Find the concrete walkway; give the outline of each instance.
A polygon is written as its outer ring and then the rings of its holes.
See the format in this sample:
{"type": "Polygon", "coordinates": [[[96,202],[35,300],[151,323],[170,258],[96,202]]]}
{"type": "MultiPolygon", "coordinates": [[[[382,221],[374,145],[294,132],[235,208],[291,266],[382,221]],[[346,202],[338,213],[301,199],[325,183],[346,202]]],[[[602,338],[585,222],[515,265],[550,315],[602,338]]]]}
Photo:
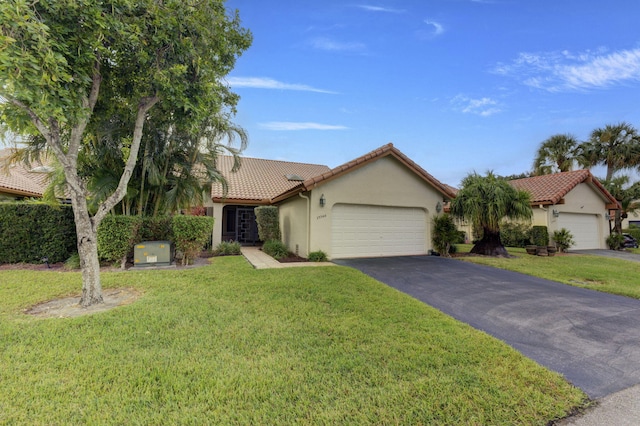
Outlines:
{"type": "Polygon", "coordinates": [[[281,268],[300,267],[331,266],[337,266],[330,262],[297,262],[281,263],[265,253],[257,247],[242,247],[241,251],[244,257],[257,269],[266,269],[281,268]]]}

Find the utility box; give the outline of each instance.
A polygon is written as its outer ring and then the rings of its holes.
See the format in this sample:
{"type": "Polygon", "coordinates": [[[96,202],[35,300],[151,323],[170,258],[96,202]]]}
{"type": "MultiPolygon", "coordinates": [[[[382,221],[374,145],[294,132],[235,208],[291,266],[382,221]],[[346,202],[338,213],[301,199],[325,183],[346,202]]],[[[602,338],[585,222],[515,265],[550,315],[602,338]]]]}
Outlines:
{"type": "Polygon", "coordinates": [[[145,241],[134,246],[134,266],[170,266],[172,258],[172,249],[170,241],[145,241]]]}

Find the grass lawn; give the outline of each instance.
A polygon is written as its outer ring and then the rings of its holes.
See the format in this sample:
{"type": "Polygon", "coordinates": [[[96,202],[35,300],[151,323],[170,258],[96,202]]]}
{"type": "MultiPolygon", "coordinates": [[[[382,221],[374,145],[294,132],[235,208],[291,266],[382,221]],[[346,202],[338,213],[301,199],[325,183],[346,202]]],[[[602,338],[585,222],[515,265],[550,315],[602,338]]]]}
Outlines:
{"type": "MultiPolygon", "coordinates": [[[[496,258],[479,256],[461,257],[463,260],[496,267],[586,288],[640,299],[640,262],[634,262],[625,260],[582,254],[559,255],[548,257],[527,255],[524,248],[508,248],[508,252],[515,258],[496,258]]],[[[457,245],[460,253],[468,252],[473,245],[457,245]]]]}
{"type": "Polygon", "coordinates": [[[81,287],[79,273],[39,271],[0,271],[0,424],[388,424],[543,425],[586,403],[584,393],[502,343],[352,269],[340,267],[293,268],[281,270],[255,270],[241,257],[215,258],[212,265],[189,270],[102,273],[103,287],[134,287],[144,294],[136,303],[93,315],[68,319],[38,319],[21,313],[27,306],[59,296],[77,293],[81,287]]]}

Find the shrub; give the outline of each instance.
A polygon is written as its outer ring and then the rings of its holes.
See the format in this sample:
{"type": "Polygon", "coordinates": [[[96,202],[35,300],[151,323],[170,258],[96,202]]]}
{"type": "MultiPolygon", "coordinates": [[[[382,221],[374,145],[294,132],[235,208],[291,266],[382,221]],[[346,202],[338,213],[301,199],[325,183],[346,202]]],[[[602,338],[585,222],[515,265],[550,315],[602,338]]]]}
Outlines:
{"type": "Polygon", "coordinates": [[[50,263],[64,262],[77,249],[77,245],[74,219],[72,210],[70,206],[53,206],[42,203],[0,203],[0,263],[40,263],[43,257],[47,257],[50,263]]]}
{"type": "Polygon", "coordinates": [[[327,254],[320,250],[309,253],[308,260],[312,262],[326,262],[327,260],[327,254]]]}
{"type": "Polygon", "coordinates": [[[529,242],[531,229],[530,225],[525,223],[511,222],[504,221],[500,225],[500,234],[503,245],[509,247],[525,247],[529,242]]]}
{"type": "Polygon", "coordinates": [[[262,250],[267,254],[277,260],[281,259],[285,257],[289,254],[289,250],[285,244],[279,240],[272,239],[267,241],[263,245],[262,250]]]}
{"type": "Polygon", "coordinates": [[[64,265],[64,269],[69,270],[76,270],[80,269],[80,258],[79,253],[75,252],[65,261],[64,265]]]}
{"type": "Polygon", "coordinates": [[[552,237],[554,241],[556,246],[560,252],[566,252],[568,248],[570,248],[575,242],[571,233],[566,228],[562,228],[562,229],[554,231],[552,237]]]}
{"type": "Polygon", "coordinates": [[[460,234],[456,227],[454,222],[450,215],[445,214],[443,215],[438,215],[433,217],[432,222],[432,242],[436,251],[446,256],[452,253],[451,248],[454,244],[460,238],[460,234]]]}
{"type": "Polygon", "coordinates": [[[172,223],[172,217],[168,216],[158,216],[154,217],[144,217],[139,232],[139,241],[174,241],[172,223]]]}
{"type": "Polygon", "coordinates": [[[530,234],[530,240],[533,245],[540,246],[548,246],[549,242],[549,234],[546,226],[532,226],[530,234]]]}
{"type": "Polygon", "coordinates": [[[254,208],[258,228],[258,232],[260,240],[266,242],[272,240],[279,240],[281,236],[279,225],[279,219],[278,208],[275,206],[262,206],[254,208]]]}
{"type": "Polygon", "coordinates": [[[216,256],[241,255],[241,246],[239,242],[231,241],[223,241],[217,245],[217,246],[213,251],[213,255],[216,256]]]}
{"type": "Polygon", "coordinates": [[[213,224],[213,218],[205,216],[190,216],[181,215],[173,217],[172,228],[176,249],[183,253],[182,264],[185,265],[192,263],[193,259],[200,253],[205,245],[211,239],[213,224]]]}
{"type": "Polygon", "coordinates": [[[119,262],[122,269],[125,268],[127,256],[132,251],[135,244],[141,241],[139,234],[143,219],[138,216],[108,215],[104,218],[98,229],[98,254],[101,259],[114,263],[119,262]]]}
{"type": "Polygon", "coordinates": [[[622,248],[623,241],[624,239],[623,235],[615,232],[609,235],[606,240],[606,243],[611,250],[618,250],[622,248]]]}

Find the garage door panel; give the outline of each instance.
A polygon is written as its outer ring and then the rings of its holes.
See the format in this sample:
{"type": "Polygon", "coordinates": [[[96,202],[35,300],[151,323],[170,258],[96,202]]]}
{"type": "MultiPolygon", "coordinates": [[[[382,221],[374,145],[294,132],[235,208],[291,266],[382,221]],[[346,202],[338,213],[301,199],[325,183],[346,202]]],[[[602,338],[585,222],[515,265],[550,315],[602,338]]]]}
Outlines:
{"type": "Polygon", "coordinates": [[[570,213],[562,212],[558,219],[558,228],[565,228],[570,231],[573,236],[575,243],[571,248],[574,249],[601,249],[599,224],[597,215],[591,214],[570,213]]]}
{"type": "Polygon", "coordinates": [[[367,257],[422,254],[426,254],[426,215],[424,210],[418,208],[390,207],[363,205],[338,204],[333,207],[332,214],[332,258],[367,257]]]}

